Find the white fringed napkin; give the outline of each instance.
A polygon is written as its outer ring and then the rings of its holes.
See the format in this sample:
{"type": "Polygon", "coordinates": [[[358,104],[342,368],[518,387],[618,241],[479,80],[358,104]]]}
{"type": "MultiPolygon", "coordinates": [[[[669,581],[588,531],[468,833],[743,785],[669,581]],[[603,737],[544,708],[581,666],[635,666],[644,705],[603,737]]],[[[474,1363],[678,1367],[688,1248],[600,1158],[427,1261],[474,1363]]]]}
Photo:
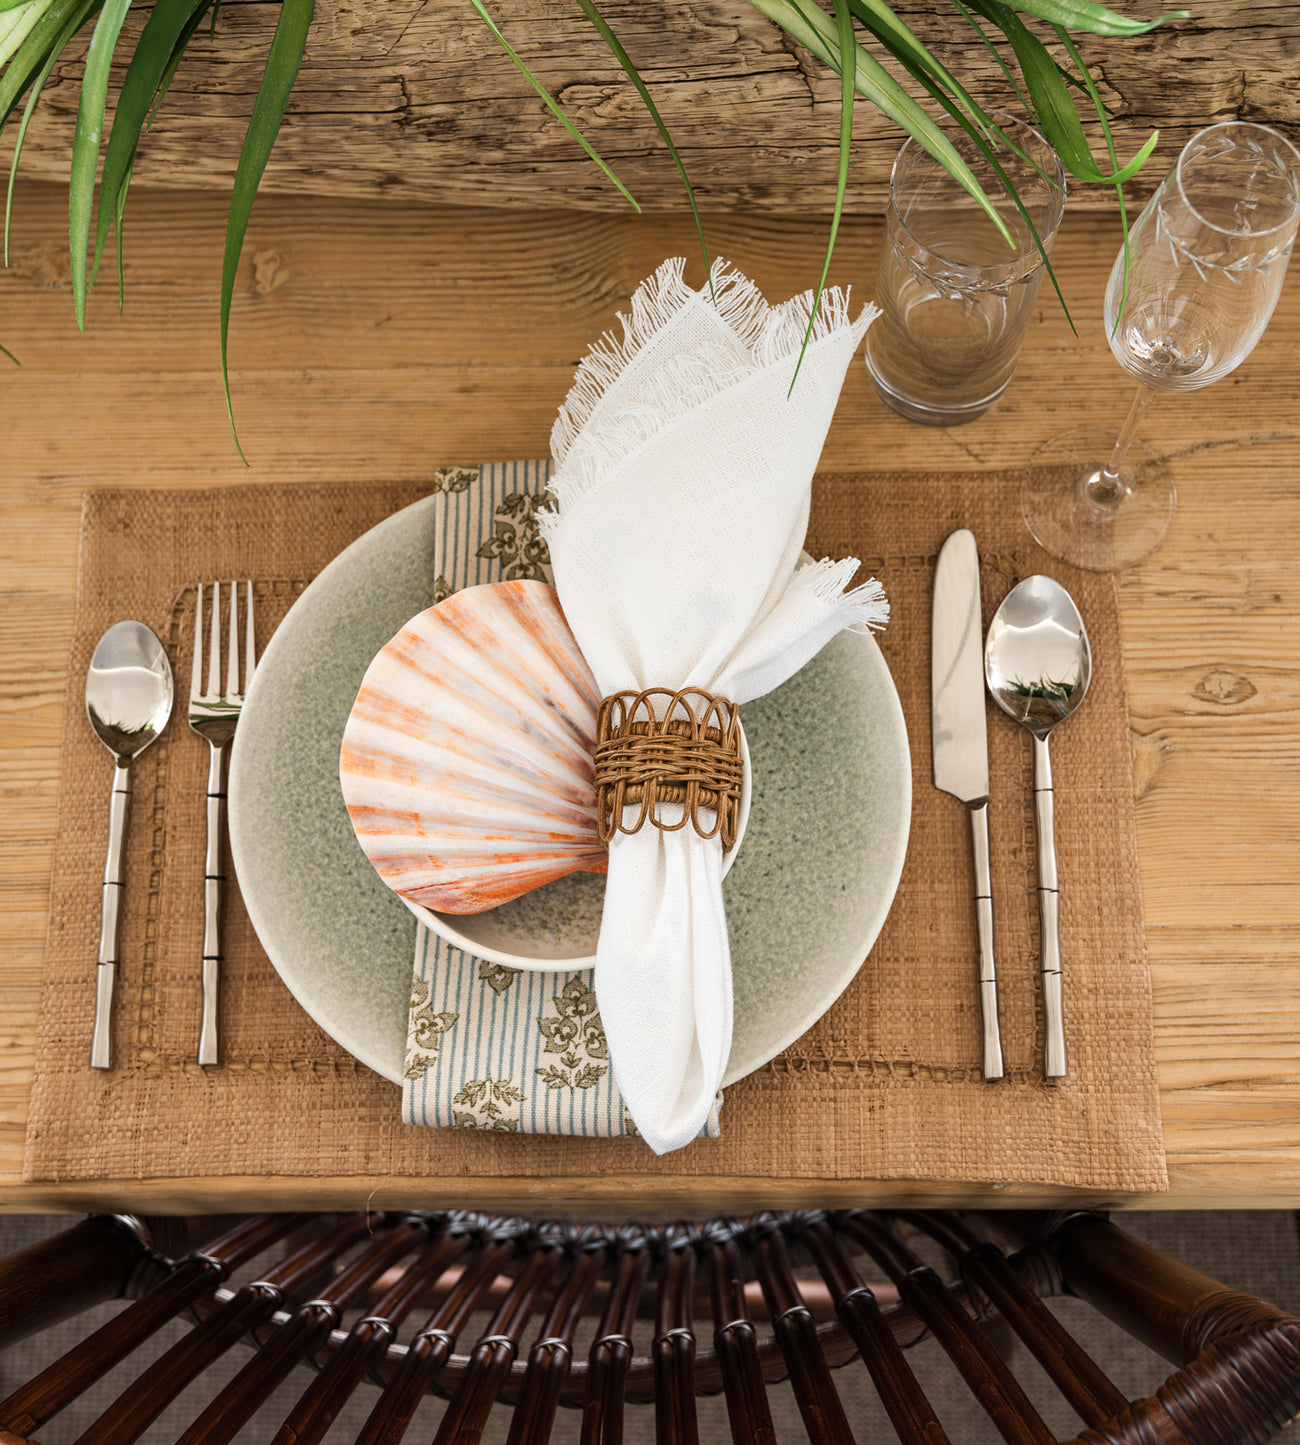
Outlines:
{"type": "MultiPolygon", "coordinates": [[[[635,291],[621,341],[607,334],[583,362],[552,432],[554,512],[541,517],[562,607],[602,692],[695,686],[743,703],[778,687],[843,627],[883,624],[888,610],[875,580],[847,591],[858,559],[798,564],[809,515],[811,481],[850,360],[877,310],[851,318],[847,292],[823,292],[810,341],[791,389],[812,305],[811,293],[771,307],[748,279],[717,261],[708,290],[685,285],[681,258],[668,261],[635,291]]],[[[658,1154],[679,1148],[698,1136],[712,1108],[726,1068],[732,1037],[731,967],[721,887],[721,843],[686,829],[668,832],[648,826],[613,838],[594,981],[617,1085],[639,1132],[658,1154]]]]}

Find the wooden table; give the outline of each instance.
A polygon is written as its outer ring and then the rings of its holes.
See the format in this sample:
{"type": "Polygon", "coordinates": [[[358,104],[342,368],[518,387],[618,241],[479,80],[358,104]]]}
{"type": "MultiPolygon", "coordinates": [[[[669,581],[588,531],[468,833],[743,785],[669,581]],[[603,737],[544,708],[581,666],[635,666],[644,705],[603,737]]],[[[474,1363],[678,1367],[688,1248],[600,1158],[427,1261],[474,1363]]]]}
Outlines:
{"type": "MultiPolygon", "coordinates": [[[[99,486],[230,486],[252,481],[423,480],[432,464],[545,455],[551,422],[581,354],[664,255],[695,252],[689,218],[451,210],[263,197],[256,208],[235,300],[231,353],[234,401],[252,471],[241,467],[226,425],[218,368],[218,293],[224,197],[133,192],[127,223],[126,314],[119,318],[107,265],[82,339],[73,323],[63,196],[55,187],[19,187],[9,272],[0,272],[0,339],[23,363],[0,369],[0,711],[0,921],[0,1209],[217,1209],[445,1199],[416,1181],[208,1180],[25,1186],[20,1177],[40,989],[82,490],[99,486]]],[[[1300,1206],[1300,696],[1300,281],[1293,276],[1269,331],[1245,366],[1215,387],[1156,406],[1143,435],[1172,461],[1181,498],[1174,530],[1162,552],[1120,582],[1158,1056],[1171,1190],[1141,1207],[1300,1206]]],[[[1102,290],[1120,235],[1114,216],[1069,216],[1055,255],[1080,338],[1045,288],[1013,388],[988,418],[948,432],[906,424],[875,399],[860,362],[852,368],[822,461],[827,469],[893,469],[997,469],[1018,464],[1047,436],[1081,420],[1117,424],[1131,389],[1108,352],[1100,320],[1102,290]]],[[[818,272],[826,222],[730,215],[708,221],[709,242],[778,298],[808,286],[818,272]]],[[[836,1186],[835,1202],[1067,1202],[1063,1192],[860,1182],[836,1186]]],[[[844,229],[831,277],[870,294],[880,225],[854,218],[844,229]]],[[[747,1184],[688,1179],[658,1196],[676,1208],[738,1207],[747,1184]]],[[[551,1203],[545,1179],[461,1187],[479,1206],[551,1203]]],[[[818,1181],[788,1181],[764,1198],[832,1202],[818,1181]]],[[[620,1203],[617,1179],[603,1183],[607,1203],[620,1203]]]]}

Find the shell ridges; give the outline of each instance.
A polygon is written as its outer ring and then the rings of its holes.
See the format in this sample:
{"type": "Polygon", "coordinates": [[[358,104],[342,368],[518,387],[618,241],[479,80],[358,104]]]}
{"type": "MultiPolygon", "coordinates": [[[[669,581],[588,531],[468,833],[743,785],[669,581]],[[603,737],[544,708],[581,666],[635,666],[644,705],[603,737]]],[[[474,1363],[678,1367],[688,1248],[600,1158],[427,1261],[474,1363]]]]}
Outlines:
{"type": "Polygon", "coordinates": [[[605,872],[606,855],[597,835],[592,763],[599,692],[561,611],[555,589],[542,582],[522,580],[466,588],[411,619],[371,662],[346,725],[340,756],[340,784],[358,841],[384,881],[407,899],[443,913],[481,912],[577,870],[605,872]]]}

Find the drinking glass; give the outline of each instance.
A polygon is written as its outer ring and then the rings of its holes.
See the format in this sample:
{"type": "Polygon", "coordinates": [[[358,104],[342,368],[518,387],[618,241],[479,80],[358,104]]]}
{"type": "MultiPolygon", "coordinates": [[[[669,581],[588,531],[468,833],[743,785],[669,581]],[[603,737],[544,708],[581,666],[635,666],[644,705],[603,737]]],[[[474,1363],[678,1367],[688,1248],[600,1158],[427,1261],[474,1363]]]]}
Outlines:
{"type": "Polygon", "coordinates": [[[998,161],[1016,189],[1038,235],[1038,241],[992,167],[966,134],[950,127],[947,134],[980,181],[1014,239],[1011,245],[963,187],[913,139],[899,151],[891,175],[889,208],[874,297],[882,312],[867,333],[866,360],[876,391],[889,406],[912,421],[949,427],[976,419],[995,403],[1011,380],[1045,267],[1043,251],[1049,251],[1065,205],[1064,171],[1052,147],[1034,128],[1007,115],[993,117],[1020,153],[1002,149],[998,161]]]}
{"type": "Polygon", "coordinates": [[[1031,533],[1045,550],[1067,563],[1094,571],[1117,571],[1135,564],[1161,544],[1177,501],[1169,470],[1136,437],[1139,422],[1159,391],[1191,391],[1221,380],[1250,354],[1275,310],[1300,218],[1300,154],[1284,136],[1262,125],[1232,120],[1203,129],[1186,144],[1176,164],[1138,218],[1112,268],[1105,298],[1105,321],[1110,348],[1122,367],[1141,383],[1120,432],[1083,428],[1053,439],[1035,453],[1022,488],[1022,511],[1031,533]]]}

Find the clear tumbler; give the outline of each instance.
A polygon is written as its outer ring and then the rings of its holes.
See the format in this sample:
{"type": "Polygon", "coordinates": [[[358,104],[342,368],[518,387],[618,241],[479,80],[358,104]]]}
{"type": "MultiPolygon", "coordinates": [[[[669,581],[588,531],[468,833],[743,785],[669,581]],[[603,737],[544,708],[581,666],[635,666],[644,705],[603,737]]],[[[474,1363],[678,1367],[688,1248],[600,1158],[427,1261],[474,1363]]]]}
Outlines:
{"type": "MultiPolygon", "coordinates": [[[[1010,246],[989,217],[935,159],[909,138],[893,164],[886,232],[874,299],[882,313],[867,333],[866,362],[877,391],[894,410],[914,421],[947,427],[974,420],[994,405],[1010,382],[1045,269],[1043,255],[1028,224],[992,168],[964,131],[947,132],[1005,221],[1014,241],[1010,246]]],[[[1030,216],[1043,250],[1049,252],[1065,206],[1065,175],[1056,153],[1034,127],[1000,114],[993,117],[1024,158],[1002,147],[995,154],[1030,216]]]]}

